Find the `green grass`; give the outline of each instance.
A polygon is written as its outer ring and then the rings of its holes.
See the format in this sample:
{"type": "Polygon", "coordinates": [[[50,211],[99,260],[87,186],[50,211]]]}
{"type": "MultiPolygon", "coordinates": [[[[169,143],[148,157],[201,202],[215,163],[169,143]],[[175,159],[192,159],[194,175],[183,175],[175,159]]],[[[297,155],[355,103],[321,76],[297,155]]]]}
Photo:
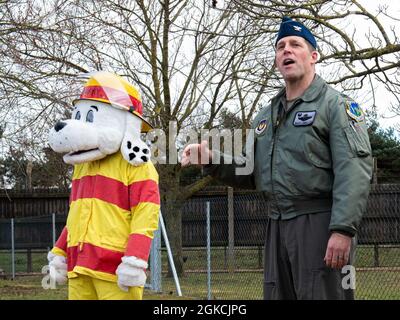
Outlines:
{"type": "MultiPolygon", "coordinates": [[[[212,291],[211,295],[213,299],[262,299],[262,292],[263,276],[262,271],[262,260],[258,248],[244,248],[235,250],[235,273],[218,272],[227,268],[227,257],[224,248],[217,249],[213,248],[211,258],[212,273],[211,284],[212,291]]],[[[373,246],[358,246],[356,254],[356,299],[400,299],[400,248],[379,247],[379,266],[384,268],[373,268],[375,263],[373,246]],[[388,270],[392,267],[397,267],[397,269],[388,270]]],[[[33,276],[23,277],[19,276],[14,280],[0,280],[0,299],[7,299],[62,300],[67,298],[67,290],[66,286],[59,287],[55,290],[44,290],[41,285],[42,275],[33,276]]],[[[185,276],[179,279],[184,299],[207,299],[207,276],[206,272],[207,258],[205,250],[196,250],[185,248],[183,255],[186,261],[184,264],[186,272],[185,276]]],[[[146,289],[144,295],[144,299],[154,300],[161,299],[178,299],[174,281],[163,273],[162,282],[163,292],[159,294],[146,289]]],[[[46,263],[46,252],[32,252],[32,270],[39,273],[46,263]]],[[[11,270],[11,253],[2,251],[0,255],[0,268],[9,274],[11,270]]],[[[16,256],[16,272],[26,272],[26,253],[18,252],[16,256]]],[[[167,270],[167,259],[166,254],[163,250],[162,257],[163,272],[167,270]]]]}
{"type": "Polygon", "coordinates": [[[42,278],[41,276],[30,276],[28,277],[18,277],[13,280],[0,280],[0,300],[63,300],[67,299],[67,285],[61,286],[56,290],[47,289],[49,290],[44,290],[41,284],[42,278]]]}
{"type": "MultiPolygon", "coordinates": [[[[47,251],[32,250],[31,258],[32,268],[31,272],[41,272],[43,266],[47,264],[47,251]]],[[[27,252],[19,250],[15,254],[15,272],[19,273],[23,272],[27,272],[28,270],[27,264],[28,258],[27,252]]],[[[12,269],[11,256],[11,251],[0,251],[0,269],[2,269],[7,273],[11,273],[12,269]]]]}
{"type": "MultiPolygon", "coordinates": [[[[246,272],[244,273],[216,273],[212,274],[211,283],[212,291],[211,298],[217,300],[241,300],[252,299],[250,300],[262,299],[262,272],[252,273],[246,272]]],[[[400,300],[400,272],[382,271],[358,271],[356,274],[356,299],[391,300],[400,300]]],[[[18,277],[14,280],[0,280],[0,300],[63,300],[67,299],[67,286],[58,286],[56,290],[44,290],[41,285],[42,276],[28,276],[26,277],[18,277]]],[[[180,278],[180,283],[183,297],[179,298],[172,278],[163,277],[162,282],[163,293],[155,293],[149,289],[145,289],[144,294],[144,300],[191,299],[207,299],[207,275],[203,273],[187,273],[185,277],[180,278]]]]}
{"type": "MultiPolygon", "coordinates": [[[[262,272],[246,272],[244,273],[212,273],[211,278],[211,298],[215,300],[255,300],[263,298],[263,276],[262,272]]],[[[201,299],[207,299],[207,273],[186,273],[185,277],[179,278],[182,294],[190,298],[201,299]]],[[[162,286],[164,292],[168,292],[173,295],[176,295],[176,290],[174,280],[171,278],[163,278],[162,286]]]]}
{"type": "MultiPolygon", "coordinates": [[[[17,277],[13,280],[0,279],[0,300],[67,300],[68,296],[67,285],[57,286],[57,289],[43,289],[41,281],[42,281],[42,275],[26,276],[17,277]]],[[[158,293],[145,289],[143,300],[151,300],[190,299],[187,297],[183,297],[181,298],[171,294],[158,293]]]]}
{"type": "Polygon", "coordinates": [[[369,270],[367,271],[357,271],[356,276],[356,299],[365,300],[400,300],[400,271],[386,271],[382,270],[374,271],[369,270]]]}
{"type": "MultiPolygon", "coordinates": [[[[263,269],[263,264],[262,259],[263,249],[260,250],[258,247],[239,247],[235,249],[234,256],[234,266],[238,269],[263,269]]],[[[184,248],[183,253],[185,270],[203,270],[207,268],[207,253],[205,248],[184,248]]],[[[228,251],[223,247],[213,247],[211,251],[211,262],[212,268],[218,270],[227,269],[228,251]]],[[[165,250],[162,251],[162,266],[163,270],[167,270],[167,255],[165,250]]]]}

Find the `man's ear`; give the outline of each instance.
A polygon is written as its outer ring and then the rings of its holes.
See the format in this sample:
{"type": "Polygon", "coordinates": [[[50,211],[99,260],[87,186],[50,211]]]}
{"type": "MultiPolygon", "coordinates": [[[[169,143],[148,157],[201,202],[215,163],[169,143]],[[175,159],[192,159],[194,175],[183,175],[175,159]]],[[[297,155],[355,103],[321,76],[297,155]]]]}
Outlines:
{"type": "Polygon", "coordinates": [[[121,152],[125,160],[134,166],[138,166],[150,161],[150,150],[146,144],[141,140],[141,129],[142,123],[141,119],[127,112],[126,113],[126,121],[124,137],[123,137],[121,145],[121,152]]]}
{"type": "Polygon", "coordinates": [[[312,56],[313,62],[314,64],[318,62],[320,59],[320,53],[318,51],[314,50],[313,52],[312,50],[312,56]]]}

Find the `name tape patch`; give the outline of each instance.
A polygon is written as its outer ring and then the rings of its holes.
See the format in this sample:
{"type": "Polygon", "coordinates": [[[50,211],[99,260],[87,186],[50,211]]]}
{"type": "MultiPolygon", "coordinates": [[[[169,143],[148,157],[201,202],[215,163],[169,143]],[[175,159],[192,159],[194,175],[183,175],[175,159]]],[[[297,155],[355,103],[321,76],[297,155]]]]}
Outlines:
{"type": "Polygon", "coordinates": [[[306,126],[310,125],[314,122],[316,114],[316,111],[300,111],[295,114],[295,115],[293,123],[294,126],[306,126]]]}

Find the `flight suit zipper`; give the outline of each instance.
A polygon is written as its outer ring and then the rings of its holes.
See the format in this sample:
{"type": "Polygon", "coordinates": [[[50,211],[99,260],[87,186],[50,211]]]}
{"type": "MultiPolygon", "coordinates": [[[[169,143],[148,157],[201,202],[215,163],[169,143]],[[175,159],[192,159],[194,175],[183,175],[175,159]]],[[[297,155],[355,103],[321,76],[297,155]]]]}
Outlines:
{"type": "Polygon", "coordinates": [[[273,173],[274,169],[274,165],[275,161],[274,162],[276,141],[278,134],[278,129],[280,125],[281,121],[281,112],[280,110],[281,106],[279,103],[279,110],[278,110],[276,122],[274,121],[273,120],[273,108],[271,108],[271,117],[273,124],[273,137],[272,141],[271,162],[270,168],[271,172],[271,182],[272,200],[275,204],[275,206],[280,216],[281,214],[276,197],[274,187],[274,177],[273,173]]]}
{"type": "Polygon", "coordinates": [[[277,202],[274,186],[274,180],[273,176],[275,152],[276,140],[278,139],[279,135],[279,128],[281,124],[285,121],[288,115],[301,100],[297,99],[286,112],[285,108],[280,101],[279,105],[279,109],[277,115],[276,124],[273,120],[273,108],[271,108],[271,118],[273,122],[273,137],[272,141],[271,164],[270,166],[271,170],[271,185],[272,197],[272,201],[275,202],[275,206],[280,216],[281,216],[282,213],[278,205],[278,200],[277,202]]]}

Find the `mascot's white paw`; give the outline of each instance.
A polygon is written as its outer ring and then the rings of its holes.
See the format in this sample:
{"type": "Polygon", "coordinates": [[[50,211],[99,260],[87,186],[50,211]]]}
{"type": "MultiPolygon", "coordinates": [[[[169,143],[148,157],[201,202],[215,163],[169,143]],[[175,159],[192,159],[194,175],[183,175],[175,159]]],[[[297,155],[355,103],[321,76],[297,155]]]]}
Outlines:
{"type": "Polygon", "coordinates": [[[145,285],[147,276],[146,277],[145,269],[147,269],[148,265],[145,261],[132,256],[126,256],[122,258],[122,263],[117,267],[116,274],[118,278],[117,283],[120,289],[127,292],[129,289],[129,287],[136,287],[145,285]]]}
{"type": "Polygon", "coordinates": [[[121,149],[124,158],[131,164],[135,166],[138,166],[149,161],[150,159],[150,150],[146,144],[142,141],[137,139],[133,139],[125,138],[122,144],[121,149]]]}
{"type": "Polygon", "coordinates": [[[56,255],[51,252],[49,252],[47,258],[49,262],[49,269],[50,279],[56,283],[60,285],[66,284],[67,280],[67,267],[66,258],[62,256],[56,255]]]}

